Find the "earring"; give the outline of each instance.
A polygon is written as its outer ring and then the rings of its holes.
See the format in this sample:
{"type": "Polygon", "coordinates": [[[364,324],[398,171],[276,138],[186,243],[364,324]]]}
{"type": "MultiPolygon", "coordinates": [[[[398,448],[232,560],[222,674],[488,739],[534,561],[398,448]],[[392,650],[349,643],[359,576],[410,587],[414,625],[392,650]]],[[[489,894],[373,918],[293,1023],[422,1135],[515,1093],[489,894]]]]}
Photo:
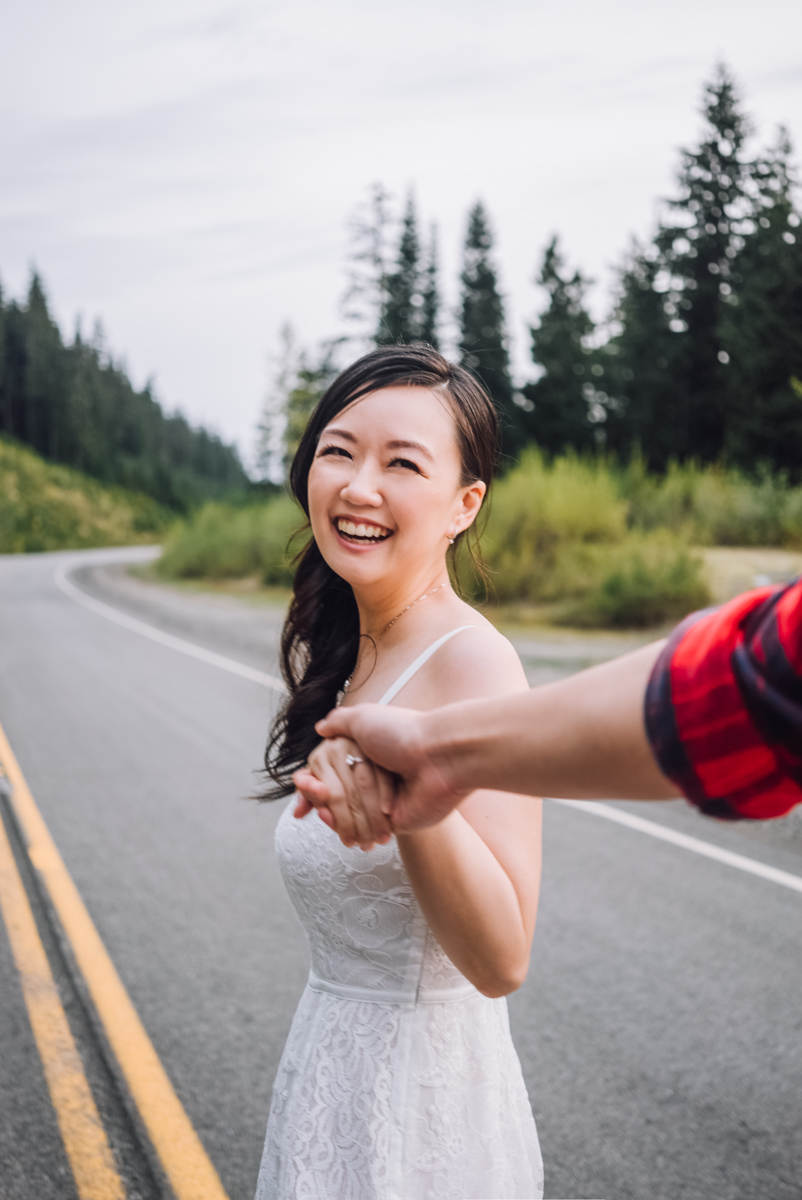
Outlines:
{"type": "Polygon", "coordinates": [[[447,533],[446,532],[446,537],[450,545],[454,545],[455,538],[447,533]]]}

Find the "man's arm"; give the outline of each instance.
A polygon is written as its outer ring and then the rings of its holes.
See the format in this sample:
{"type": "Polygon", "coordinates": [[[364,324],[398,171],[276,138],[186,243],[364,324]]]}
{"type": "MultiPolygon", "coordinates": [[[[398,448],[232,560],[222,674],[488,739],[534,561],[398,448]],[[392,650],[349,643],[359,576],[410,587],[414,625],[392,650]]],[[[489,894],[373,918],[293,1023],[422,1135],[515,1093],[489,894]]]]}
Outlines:
{"type": "MultiPolygon", "coordinates": [[[[397,776],[397,789],[392,811],[393,828],[400,832],[421,828],[443,819],[469,792],[480,788],[570,798],[604,797],[666,799],[682,794],[660,771],[649,746],[644,726],[643,699],[649,675],[664,643],[659,642],[559,682],[502,699],[462,702],[424,713],[368,704],[335,710],[316,727],[325,737],[347,736],[357,743],[366,757],[397,776]]],[[[334,825],[343,838],[358,840],[353,814],[361,802],[368,809],[372,801],[354,774],[353,795],[331,810],[334,825]]],[[[299,772],[295,782],[314,805],[328,805],[327,791],[314,782],[307,772],[299,772]]]]}
{"type": "MultiPolygon", "coordinates": [[[[481,787],[568,798],[663,799],[683,795],[709,816],[764,819],[783,815],[802,800],[802,580],[780,589],[765,588],[744,594],[719,609],[694,615],[677,627],[670,639],[521,696],[455,705],[423,714],[365,705],[334,712],[317,727],[323,736],[350,735],[371,759],[397,776],[392,822],[400,830],[419,828],[443,818],[471,790],[481,787]]],[[[328,820],[326,793],[306,772],[297,773],[298,787],[328,820]]],[[[350,808],[375,805],[379,824],[378,800],[357,789],[355,778],[349,797],[350,808]]],[[[354,818],[345,810],[331,814],[334,826],[350,827],[354,818]]]]}
{"type": "Polygon", "coordinates": [[[576,799],[608,797],[661,800],[682,794],[659,770],[646,735],[642,703],[650,673],[665,643],[657,642],[617,659],[504,701],[453,705],[428,714],[423,740],[428,754],[455,790],[464,791],[480,786],[539,795],[576,799]]]}

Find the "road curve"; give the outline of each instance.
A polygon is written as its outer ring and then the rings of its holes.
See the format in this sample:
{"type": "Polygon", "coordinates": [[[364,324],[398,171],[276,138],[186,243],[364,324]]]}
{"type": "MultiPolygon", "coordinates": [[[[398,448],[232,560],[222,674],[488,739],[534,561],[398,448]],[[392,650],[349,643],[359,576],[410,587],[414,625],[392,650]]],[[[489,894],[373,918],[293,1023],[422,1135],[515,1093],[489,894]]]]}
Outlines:
{"type": "MultiPolygon", "coordinates": [[[[143,552],[105,552],[0,558],[0,721],[50,831],[154,1046],[231,1199],[251,1200],[274,1071],[308,964],[303,938],[278,878],[271,842],[278,808],[250,802],[267,725],[278,694],[258,676],[275,677],[278,612],[145,587],[99,569],[143,552]],[[122,626],[57,587],[56,572],[65,570],[68,582],[129,618],[122,626]],[[156,640],[135,629],[140,621],[169,636],[156,640]],[[181,652],[169,638],[200,647],[200,657],[181,652]],[[241,665],[241,672],[224,669],[215,656],[241,665]]],[[[548,1197],[611,1200],[798,1200],[802,1189],[801,895],[780,885],[575,808],[548,806],[543,899],[529,980],[510,1002],[512,1021],[543,1143],[548,1197]]],[[[0,930],[0,1129],[0,1195],[11,1200],[53,1200],[74,1194],[25,1014],[4,930],[0,930]]],[[[787,874],[802,876],[801,839],[717,826],[680,805],[619,807],[787,874]]],[[[158,1195],[157,1176],[125,1149],[124,1115],[109,1113],[117,1153],[129,1156],[128,1196],[158,1195]]],[[[89,1071],[101,1110],[115,1106],[101,1063],[89,1071]]],[[[74,1025],[81,1026],[80,1005],[67,1003],[74,1025]]]]}

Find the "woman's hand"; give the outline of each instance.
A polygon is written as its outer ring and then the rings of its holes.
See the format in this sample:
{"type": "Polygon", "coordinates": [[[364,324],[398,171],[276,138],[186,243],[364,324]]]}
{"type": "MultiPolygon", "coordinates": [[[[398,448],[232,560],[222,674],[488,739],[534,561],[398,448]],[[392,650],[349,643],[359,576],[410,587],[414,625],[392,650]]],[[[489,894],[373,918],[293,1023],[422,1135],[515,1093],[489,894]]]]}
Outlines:
{"type": "Polygon", "coordinates": [[[346,845],[357,845],[366,850],[376,843],[385,844],[393,833],[389,816],[393,799],[392,777],[365,758],[357,743],[348,738],[336,737],[321,743],[310,756],[307,767],[294,773],[293,781],[300,795],[294,815],[302,818],[315,806],[322,820],[339,834],[346,845]],[[348,830],[344,837],[339,827],[347,822],[333,820],[332,810],[348,816],[348,830]],[[359,760],[350,764],[346,761],[348,757],[359,760]]]}
{"type": "Polygon", "coordinates": [[[294,814],[303,818],[314,806],[324,822],[338,834],[346,845],[360,844],[362,849],[369,849],[358,830],[384,828],[384,818],[388,816],[394,833],[410,833],[438,824],[473,790],[471,786],[460,788],[451,781],[451,763],[447,755],[436,756],[429,748],[426,733],[436,722],[436,714],[373,704],[363,704],[334,710],[315,727],[325,738],[359,745],[358,756],[367,758],[374,772],[362,772],[358,763],[346,782],[347,787],[332,795],[323,779],[304,769],[293,778],[301,795],[294,814]]]}
{"type": "MultiPolygon", "coordinates": [[[[383,810],[389,812],[393,829],[396,834],[417,831],[439,823],[473,790],[473,783],[460,789],[452,780],[451,763],[448,755],[437,755],[430,749],[427,734],[436,725],[437,714],[374,704],[336,708],[316,725],[317,732],[327,738],[344,738],[357,741],[374,765],[378,764],[387,771],[386,781],[390,789],[391,807],[383,810]]],[[[354,837],[354,813],[361,808],[368,825],[373,823],[374,810],[378,804],[376,796],[364,789],[347,805],[330,802],[326,791],[322,788],[311,797],[314,806],[325,805],[328,809],[326,820],[344,840],[354,837]]]]}

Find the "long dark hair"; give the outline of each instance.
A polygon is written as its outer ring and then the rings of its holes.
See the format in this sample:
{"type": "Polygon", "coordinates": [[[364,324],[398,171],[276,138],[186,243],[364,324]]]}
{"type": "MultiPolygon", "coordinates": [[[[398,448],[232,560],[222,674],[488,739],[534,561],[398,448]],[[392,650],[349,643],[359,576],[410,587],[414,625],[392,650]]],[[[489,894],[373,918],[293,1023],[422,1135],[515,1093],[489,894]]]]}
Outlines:
{"type": "MultiPolygon", "coordinates": [[[[292,600],[281,637],[281,668],[289,694],[271,726],[265,757],[265,769],[271,782],[260,799],[276,799],[292,793],[291,773],[303,765],[319,740],[313,725],[336,705],[339,692],[356,665],[360,639],[358,609],[350,584],[332,571],[312,538],[299,556],[292,600]]],[[[435,390],[447,399],[453,414],[462,466],[461,485],[466,486],[480,479],[489,486],[496,467],[499,450],[498,418],[493,404],[476,378],[426,345],[381,347],[365,355],[339,375],[326,391],[311,416],[289,471],[291,491],[308,517],[308,476],[322,431],[339,412],[364,395],[392,386],[413,386],[435,390]]],[[[467,531],[461,532],[449,552],[453,556],[467,531]]]]}

